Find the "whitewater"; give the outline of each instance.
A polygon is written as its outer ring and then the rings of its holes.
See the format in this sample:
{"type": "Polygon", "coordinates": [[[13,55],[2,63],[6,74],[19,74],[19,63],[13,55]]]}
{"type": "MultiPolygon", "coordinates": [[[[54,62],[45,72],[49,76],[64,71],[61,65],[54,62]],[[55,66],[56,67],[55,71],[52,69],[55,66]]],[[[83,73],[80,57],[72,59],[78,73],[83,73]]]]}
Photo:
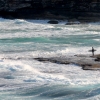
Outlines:
{"type": "Polygon", "coordinates": [[[94,70],[96,71],[90,70],[82,70],[81,66],[76,65],[72,64],[67,65],[61,64],[57,64],[49,62],[40,62],[34,59],[34,58],[41,57],[69,57],[73,55],[80,54],[82,54],[91,55],[91,52],[87,52],[93,47],[97,50],[94,54],[100,54],[100,22],[94,23],[79,24],[73,25],[64,25],[68,22],[66,21],[59,21],[59,24],[50,24],[46,23],[50,20],[32,20],[16,19],[12,20],[8,19],[0,18],[0,100],[100,100],[100,70],[94,70]]]}

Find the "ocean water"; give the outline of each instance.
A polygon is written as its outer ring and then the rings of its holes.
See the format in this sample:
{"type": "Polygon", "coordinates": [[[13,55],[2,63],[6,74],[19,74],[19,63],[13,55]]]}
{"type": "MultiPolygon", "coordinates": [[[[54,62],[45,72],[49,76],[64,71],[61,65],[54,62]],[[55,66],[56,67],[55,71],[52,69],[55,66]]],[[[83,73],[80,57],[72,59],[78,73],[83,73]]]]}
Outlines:
{"type": "Polygon", "coordinates": [[[66,25],[64,24],[68,22],[66,21],[59,21],[59,24],[56,25],[52,24],[47,24],[48,20],[26,20],[18,19],[12,20],[0,18],[0,100],[100,100],[100,70],[94,71],[89,70],[85,71],[79,66],[71,64],[68,65],[51,63],[49,62],[45,62],[45,63],[34,60],[34,58],[39,57],[59,57],[57,56],[66,57],[71,56],[77,54],[84,54],[91,55],[91,52],[88,52],[93,46],[97,51],[94,53],[99,54],[100,52],[100,23],[77,24],[75,25],[66,25]]]}

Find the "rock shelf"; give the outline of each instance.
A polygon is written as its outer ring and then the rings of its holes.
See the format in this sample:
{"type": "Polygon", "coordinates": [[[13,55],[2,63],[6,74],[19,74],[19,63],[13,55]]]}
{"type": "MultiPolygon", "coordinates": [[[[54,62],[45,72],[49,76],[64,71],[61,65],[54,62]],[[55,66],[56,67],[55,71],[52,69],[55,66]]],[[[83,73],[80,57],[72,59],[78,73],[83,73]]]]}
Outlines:
{"type": "Polygon", "coordinates": [[[76,55],[68,57],[58,57],[44,58],[33,58],[36,60],[43,62],[50,62],[60,64],[75,64],[81,66],[83,70],[99,70],[100,68],[100,54],[94,56],[84,55],[76,55]]]}
{"type": "Polygon", "coordinates": [[[49,62],[59,64],[63,64],[67,65],[70,64],[74,64],[79,66],[82,67],[83,70],[100,70],[100,54],[92,56],[88,55],[78,55],[68,56],[64,57],[66,56],[55,57],[51,57],[45,58],[46,57],[42,58],[44,57],[38,57],[36,58],[32,57],[28,57],[22,58],[24,57],[12,58],[8,58],[10,57],[5,58],[1,58],[1,60],[7,60],[5,59],[14,60],[35,60],[46,63],[49,62]]]}

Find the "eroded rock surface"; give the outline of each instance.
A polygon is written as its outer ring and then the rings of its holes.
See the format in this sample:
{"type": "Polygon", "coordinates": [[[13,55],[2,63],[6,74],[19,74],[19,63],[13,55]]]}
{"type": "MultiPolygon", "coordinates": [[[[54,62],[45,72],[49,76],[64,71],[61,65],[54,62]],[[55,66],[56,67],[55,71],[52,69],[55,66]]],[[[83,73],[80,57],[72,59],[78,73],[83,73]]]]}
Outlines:
{"type": "Polygon", "coordinates": [[[71,64],[76,64],[82,67],[83,70],[96,70],[100,69],[100,55],[91,56],[87,55],[73,55],[75,56],[67,57],[58,57],[44,58],[33,58],[36,60],[44,62],[50,62],[60,64],[70,64],[73,63],[71,64]]]}

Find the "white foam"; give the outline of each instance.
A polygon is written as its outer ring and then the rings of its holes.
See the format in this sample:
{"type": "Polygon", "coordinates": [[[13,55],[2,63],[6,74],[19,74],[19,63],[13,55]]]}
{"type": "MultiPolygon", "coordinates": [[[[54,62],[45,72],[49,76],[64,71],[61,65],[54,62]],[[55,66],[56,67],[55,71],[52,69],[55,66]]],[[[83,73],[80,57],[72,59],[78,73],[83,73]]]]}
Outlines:
{"type": "MultiPolygon", "coordinates": [[[[65,26],[63,22],[61,22],[58,25],[48,24],[47,23],[48,20],[31,20],[33,21],[26,20],[22,20],[18,19],[14,20],[6,20],[1,18],[0,21],[0,30],[1,34],[0,35],[0,39],[8,39],[22,37],[20,38],[28,37],[26,38],[37,37],[44,37],[48,39],[52,39],[50,43],[40,43],[42,42],[36,43],[31,42],[25,43],[15,43],[17,44],[11,43],[6,43],[1,45],[1,49],[6,51],[8,50],[9,52],[3,52],[3,54],[0,54],[1,61],[0,64],[0,71],[1,73],[6,72],[13,74],[17,81],[26,82],[31,82],[35,83],[35,82],[40,84],[51,83],[73,85],[81,85],[98,84],[100,83],[99,72],[100,71],[85,71],[81,69],[81,67],[73,65],[64,65],[49,63],[44,63],[36,61],[32,58],[39,57],[48,57],[65,56],[65,57],[74,55],[79,54],[87,54],[92,55],[90,54],[92,53],[87,51],[91,49],[92,45],[85,46],[81,45],[81,43],[76,41],[73,43],[69,42],[69,44],[65,43],[60,43],[60,38],[59,41],[55,42],[52,38],[56,38],[63,37],[62,40],[65,36],[66,37],[66,41],[68,36],[79,36],[79,38],[84,39],[84,38],[80,36],[84,36],[86,39],[88,34],[88,36],[99,34],[99,25],[95,26],[94,24],[78,25],[65,26]],[[17,52],[21,50],[24,52],[17,52]],[[11,51],[16,51],[14,52],[10,52],[11,51]],[[23,59],[18,59],[18,58],[22,58],[23,59]],[[31,58],[31,60],[29,59],[27,58],[31,58]],[[79,43],[80,45],[77,44],[79,43]],[[33,49],[28,49],[31,48],[33,49]],[[3,60],[1,59],[4,58],[3,60]]],[[[97,51],[96,50],[95,54],[99,54],[100,48],[96,46],[94,47],[97,51]]],[[[99,39],[93,39],[97,41],[99,39]]],[[[70,38],[69,41],[71,41],[70,38]]]]}
{"type": "MultiPolygon", "coordinates": [[[[36,51],[32,52],[32,56],[35,57],[58,57],[56,56],[61,57],[65,57],[77,55],[92,55],[92,53],[88,51],[92,49],[92,47],[75,47],[77,48],[73,47],[66,47],[65,49],[52,51],[46,52],[48,51],[36,51]]],[[[100,48],[98,47],[94,47],[97,51],[96,50],[95,54],[99,54],[100,48]]]]}
{"type": "Polygon", "coordinates": [[[49,63],[44,63],[33,60],[32,61],[30,60],[9,60],[5,59],[1,62],[0,63],[0,78],[1,76],[1,74],[6,72],[7,73],[11,73],[9,74],[5,74],[4,77],[6,77],[5,79],[1,78],[7,82],[6,83],[6,84],[10,83],[15,82],[16,79],[16,82],[21,83],[19,82],[23,83],[27,83],[42,84],[51,84],[49,83],[57,84],[61,84],[73,86],[79,86],[100,84],[100,73],[99,69],[98,71],[90,71],[82,70],[82,68],[78,66],[74,65],[68,65],[56,64],[48,62],[49,63]],[[7,76],[13,77],[10,82],[9,79],[7,81],[7,77],[10,78],[7,76]]]}
{"type": "Polygon", "coordinates": [[[32,21],[26,20],[17,19],[13,20],[3,19],[1,17],[0,28],[2,34],[0,36],[1,39],[6,38],[22,37],[33,37],[37,36],[35,37],[42,36],[47,37],[56,36],[58,37],[70,35],[77,35],[92,34],[98,34],[98,32],[96,31],[95,30],[100,30],[99,29],[99,25],[97,26],[92,25],[94,24],[80,25],[71,26],[67,26],[63,24],[62,25],[63,21],[59,22],[62,23],[57,25],[47,24],[47,21],[49,20],[30,20],[32,21]],[[94,31],[88,31],[90,30],[94,30],[94,31]],[[5,34],[6,32],[6,36],[5,34]]]}
{"type": "Polygon", "coordinates": [[[100,100],[100,95],[95,95],[97,96],[88,97],[90,98],[80,99],[81,100],[100,100]]]}
{"type": "Polygon", "coordinates": [[[100,39],[93,39],[96,41],[100,41],[100,39]]]}

